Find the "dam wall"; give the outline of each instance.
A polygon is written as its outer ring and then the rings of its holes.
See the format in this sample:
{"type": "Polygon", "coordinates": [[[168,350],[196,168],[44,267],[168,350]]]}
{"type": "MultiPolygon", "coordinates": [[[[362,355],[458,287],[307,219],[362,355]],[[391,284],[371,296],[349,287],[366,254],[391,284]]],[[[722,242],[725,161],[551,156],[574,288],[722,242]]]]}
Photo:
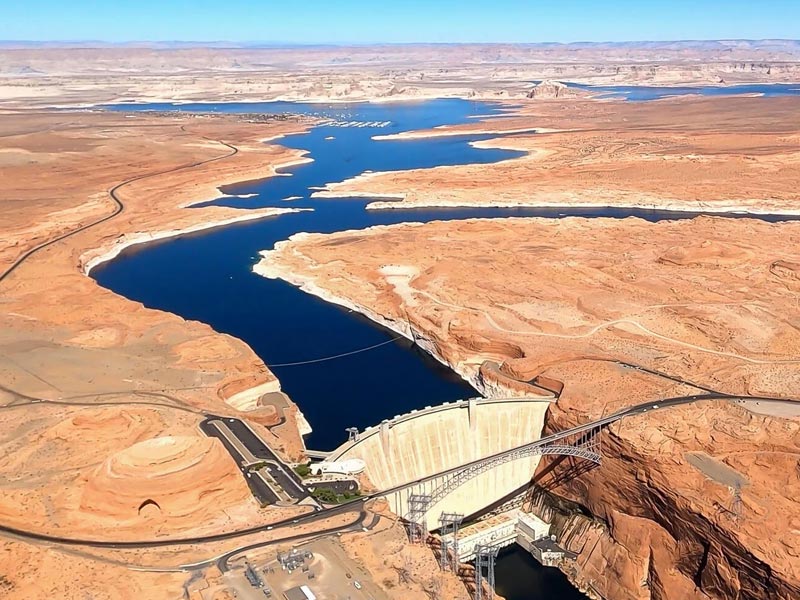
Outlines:
{"type": "MultiPolygon", "coordinates": [[[[408,498],[414,494],[435,494],[446,482],[447,476],[434,476],[441,472],[539,439],[550,400],[539,398],[512,398],[508,399],[472,399],[419,410],[386,421],[361,433],[356,441],[348,442],[332,453],[329,460],[361,459],[366,463],[365,473],[376,490],[388,489],[428,477],[433,478],[386,496],[393,511],[403,518],[409,514],[408,498]]],[[[528,483],[535,471],[541,456],[521,457],[493,467],[464,482],[428,508],[425,521],[430,530],[440,527],[438,520],[441,512],[456,512],[467,516],[480,511],[528,483]]]]}

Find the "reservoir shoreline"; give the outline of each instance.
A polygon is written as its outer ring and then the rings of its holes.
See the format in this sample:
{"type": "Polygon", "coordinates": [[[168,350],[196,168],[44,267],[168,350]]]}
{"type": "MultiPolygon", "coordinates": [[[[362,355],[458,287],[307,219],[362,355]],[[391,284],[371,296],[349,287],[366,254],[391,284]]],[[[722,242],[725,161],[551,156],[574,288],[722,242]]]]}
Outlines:
{"type": "MultiPolygon", "coordinates": [[[[150,305],[209,323],[218,331],[244,340],[268,365],[308,358],[308,341],[314,339],[313,357],[334,355],[345,349],[366,347],[385,337],[385,332],[376,332],[375,324],[403,335],[468,381],[481,384],[468,366],[447,364],[434,343],[404,324],[325,292],[293,274],[284,274],[279,286],[261,276],[280,275],[269,268],[252,268],[252,258],[271,244],[277,250],[299,232],[326,233],[418,220],[431,221],[443,216],[435,211],[404,214],[400,211],[364,211],[364,203],[353,199],[316,202],[308,191],[335,178],[338,169],[358,173],[391,170],[391,160],[374,165],[366,138],[375,132],[341,131],[331,140],[332,148],[325,157],[319,154],[323,145],[311,152],[316,161],[284,177],[232,186],[237,193],[260,193],[260,198],[223,198],[224,204],[255,206],[278,202],[284,197],[301,196],[298,207],[313,208],[314,212],[287,214],[263,226],[247,225],[234,234],[223,229],[203,235],[203,243],[192,240],[192,248],[226,248],[225,266],[211,263],[220,273],[203,273],[200,281],[206,291],[224,285],[229,278],[235,282],[226,295],[236,299],[236,314],[224,314],[217,307],[223,295],[210,292],[204,306],[191,306],[179,299],[186,289],[180,281],[166,293],[148,288],[148,269],[160,269],[174,274],[184,269],[189,280],[198,268],[186,269],[184,257],[194,254],[170,244],[131,256],[122,256],[104,266],[96,276],[103,285],[150,305]],[[350,318],[341,306],[368,316],[372,332],[354,332],[351,322],[335,326],[331,314],[341,315],[341,323],[350,318]],[[357,150],[339,157],[335,153],[349,143],[347,135],[366,146],[352,146],[357,150]],[[132,281],[123,265],[134,262],[139,273],[132,281]],[[338,306],[332,310],[316,303],[318,298],[338,306]],[[321,318],[311,318],[301,307],[311,307],[321,318]],[[345,338],[348,348],[330,342],[345,338]],[[262,319],[269,313],[267,323],[256,323],[255,315],[262,319]]],[[[397,358],[387,359],[383,353],[396,348],[393,344],[342,367],[351,381],[336,381],[334,371],[305,371],[296,376],[287,369],[275,369],[287,392],[309,416],[316,436],[332,436],[348,420],[361,419],[352,425],[374,424],[389,415],[447,399],[438,392],[429,394],[418,388],[418,381],[402,375],[397,358]],[[385,388],[400,382],[406,387],[390,394],[385,388]],[[352,381],[367,375],[362,392],[352,381]],[[396,404],[403,393],[412,395],[406,405],[396,404]],[[318,427],[324,422],[327,431],[318,427]]],[[[447,136],[435,136],[443,139],[425,140],[424,146],[413,146],[413,140],[398,142],[401,146],[377,147],[382,151],[403,153],[401,171],[438,166],[440,147],[453,150],[448,163],[474,165],[470,152],[487,152],[485,163],[509,160],[509,154],[490,154],[494,149],[476,148],[473,140],[452,140],[447,136]],[[415,152],[431,152],[424,156],[411,155],[415,152]]],[[[471,217],[540,216],[557,217],[547,210],[479,210],[472,205],[446,215],[450,220],[471,217]]],[[[283,140],[287,144],[324,144],[327,139],[325,127],[317,127],[307,134],[305,141],[297,138],[283,140]]],[[[630,216],[638,211],[614,207],[621,215],[599,209],[594,216],[630,216]]],[[[657,210],[650,219],[677,218],[657,210]]],[[[313,448],[326,445],[314,440],[313,448]]],[[[236,196],[231,188],[221,191],[236,196]]],[[[697,212],[683,214],[686,219],[697,212]]],[[[197,260],[204,267],[202,255],[197,260]]]]}

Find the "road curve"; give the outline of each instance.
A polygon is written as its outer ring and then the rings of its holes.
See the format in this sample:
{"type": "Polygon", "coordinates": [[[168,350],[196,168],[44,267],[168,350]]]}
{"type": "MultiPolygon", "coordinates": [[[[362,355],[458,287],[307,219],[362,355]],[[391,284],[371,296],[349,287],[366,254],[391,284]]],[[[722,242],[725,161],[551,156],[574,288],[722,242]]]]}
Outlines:
{"type": "Polygon", "coordinates": [[[228,532],[184,538],[132,541],[109,541],[63,537],[28,531],[0,524],[0,532],[32,541],[45,542],[65,545],[117,549],[150,548],[189,545],[226,540],[283,527],[314,522],[342,513],[363,509],[364,503],[370,500],[383,497],[435,478],[468,468],[479,463],[501,457],[516,451],[520,448],[533,448],[594,429],[604,427],[628,417],[698,402],[720,400],[734,403],[745,401],[766,401],[800,405],[800,401],[786,398],[745,396],[722,394],[698,394],[694,395],[652,401],[629,407],[597,420],[541,438],[528,444],[504,451],[387,489],[365,495],[355,500],[341,505],[264,525],[255,526],[228,532]]]}
{"type": "Polygon", "coordinates": [[[108,541],[63,537],[28,531],[0,524],[0,534],[7,534],[32,541],[52,543],[73,546],[82,546],[109,549],[135,549],[190,545],[195,544],[222,541],[288,526],[308,523],[328,518],[335,515],[361,509],[366,501],[379,495],[362,496],[356,501],[267,524],[255,526],[233,531],[179,539],[166,539],[135,541],[108,541]]]}
{"type": "Polygon", "coordinates": [[[329,528],[309,533],[298,534],[264,542],[258,542],[232,550],[215,559],[211,559],[207,564],[215,563],[222,573],[229,571],[229,561],[238,554],[269,545],[273,544],[290,542],[311,537],[315,537],[314,538],[347,530],[356,530],[361,528],[368,514],[362,502],[362,505],[357,518],[348,524],[329,528]]]}

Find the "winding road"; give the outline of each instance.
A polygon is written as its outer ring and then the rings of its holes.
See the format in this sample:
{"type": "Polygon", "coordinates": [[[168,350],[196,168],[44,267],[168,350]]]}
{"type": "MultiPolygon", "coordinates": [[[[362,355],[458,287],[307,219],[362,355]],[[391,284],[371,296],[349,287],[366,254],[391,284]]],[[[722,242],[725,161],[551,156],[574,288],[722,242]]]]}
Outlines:
{"type": "Polygon", "coordinates": [[[528,444],[500,452],[387,489],[365,495],[356,500],[337,506],[275,522],[222,533],[175,539],[120,541],[75,538],[45,534],[0,524],[0,532],[33,541],[67,545],[117,549],[136,549],[191,545],[227,540],[276,529],[318,522],[333,516],[355,510],[363,511],[365,502],[392,494],[436,478],[466,469],[481,463],[497,459],[523,448],[531,449],[598,428],[604,428],[625,418],[704,401],[724,401],[734,403],[742,403],[746,401],[782,403],[800,409],[800,400],[784,398],[743,396],[714,393],[707,393],[650,401],[629,407],[597,420],[541,438],[528,444]]]}
{"type": "MultiPolygon", "coordinates": [[[[759,401],[785,403],[800,406],[797,401],[784,398],[734,396],[720,392],[668,375],[620,361],[613,361],[625,367],[667,378],[679,383],[693,386],[704,393],[652,401],[631,406],[591,422],[544,437],[519,447],[504,451],[390,488],[369,494],[348,503],[267,524],[262,524],[231,531],[174,539],[112,540],[75,538],[38,532],[0,524],[0,533],[39,543],[107,549],[140,549],[176,547],[232,540],[252,535],[316,524],[321,528],[314,531],[243,545],[216,558],[197,563],[193,568],[215,563],[224,571],[232,557],[253,548],[321,535],[352,530],[362,524],[370,513],[367,502],[386,496],[433,479],[517,452],[521,448],[534,448],[552,443],[565,438],[610,425],[623,419],[674,407],[709,401],[740,403],[744,401],[759,401]],[[333,517],[356,512],[358,517],[343,525],[324,528],[324,521],[333,517]]],[[[48,247],[115,218],[126,209],[119,192],[126,186],[145,179],[200,166],[232,157],[239,152],[238,148],[225,142],[203,138],[226,147],[229,151],[220,156],[130,178],[110,188],[108,193],[114,207],[111,213],[31,248],[18,257],[0,276],[0,283],[4,281],[29,258],[48,247]]],[[[581,334],[571,335],[548,334],[543,332],[515,331],[504,329],[487,314],[483,313],[490,324],[498,330],[513,333],[554,337],[589,337],[604,327],[625,323],[643,330],[650,335],[702,351],[747,360],[737,355],[707,349],[668,338],[647,329],[636,321],[624,319],[600,324],[581,334]]],[[[54,404],[81,404],[80,402],[50,401],[19,395],[30,403],[48,402],[54,404]]],[[[132,404],[162,404],[157,402],[109,403],[117,405],[132,404]]],[[[203,414],[185,406],[182,410],[203,414]]],[[[323,358],[305,362],[320,362],[330,358],[323,358]]],[[[448,304],[431,297],[437,304],[448,304]]],[[[301,363],[286,363],[282,366],[288,366],[301,363]]],[[[165,404],[171,408],[182,408],[165,404]]],[[[449,305],[459,309],[464,307],[449,305]]]]}
{"type": "MultiPolygon", "coordinates": [[[[114,186],[108,190],[108,194],[114,205],[113,212],[96,220],[35,246],[22,254],[0,275],[0,284],[6,279],[29,258],[40,251],[46,248],[80,233],[115,218],[125,210],[125,205],[119,197],[119,192],[123,187],[142,180],[186,169],[195,168],[207,164],[232,157],[239,152],[237,147],[222,141],[203,137],[204,139],[226,146],[230,151],[226,154],[163,170],[144,174],[130,178],[114,186]]],[[[183,124],[180,130],[185,131],[183,124]]]]}

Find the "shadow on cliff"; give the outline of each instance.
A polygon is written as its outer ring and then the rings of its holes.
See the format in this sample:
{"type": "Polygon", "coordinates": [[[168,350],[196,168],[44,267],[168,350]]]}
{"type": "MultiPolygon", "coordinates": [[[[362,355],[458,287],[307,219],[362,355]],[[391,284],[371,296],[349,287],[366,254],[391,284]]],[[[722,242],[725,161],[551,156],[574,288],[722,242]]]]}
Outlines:
{"type": "Polygon", "coordinates": [[[571,456],[553,456],[543,458],[542,462],[548,461],[544,467],[540,466],[533,478],[531,483],[534,488],[538,487],[551,492],[582,475],[600,466],[589,461],[571,456]]]}

